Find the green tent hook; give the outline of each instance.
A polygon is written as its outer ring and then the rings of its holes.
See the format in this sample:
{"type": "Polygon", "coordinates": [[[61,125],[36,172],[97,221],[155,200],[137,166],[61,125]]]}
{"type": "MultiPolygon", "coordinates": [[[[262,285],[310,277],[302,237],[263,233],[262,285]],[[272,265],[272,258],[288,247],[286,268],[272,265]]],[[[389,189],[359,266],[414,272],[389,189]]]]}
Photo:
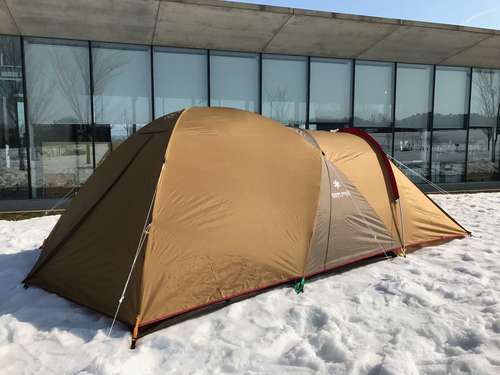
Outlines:
{"type": "Polygon", "coordinates": [[[294,288],[295,292],[298,294],[303,293],[304,289],[305,282],[305,278],[303,277],[295,283],[294,288]]]}

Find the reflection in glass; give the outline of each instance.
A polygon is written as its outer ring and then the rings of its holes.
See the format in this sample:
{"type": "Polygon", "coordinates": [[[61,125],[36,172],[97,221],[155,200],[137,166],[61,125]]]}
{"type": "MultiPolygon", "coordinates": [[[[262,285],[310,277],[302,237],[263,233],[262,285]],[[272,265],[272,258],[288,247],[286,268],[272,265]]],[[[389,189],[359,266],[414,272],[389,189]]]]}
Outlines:
{"type": "Polygon", "coordinates": [[[354,125],[361,127],[390,127],[392,123],[394,64],[390,63],[366,61],[356,61],[355,68],[355,92],[354,115],[354,125]]]}
{"type": "Polygon", "coordinates": [[[500,147],[498,139],[500,132],[500,70],[486,69],[473,69],[472,80],[472,89],[470,123],[468,155],[467,177],[467,181],[479,181],[496,180],[500,179],[499,171],[500,155],[500,147]]]}
{"type": "Polygon", "coordinates": [[[433,124],[434,128],[448,129],[453,128],[466,128],[466,117],[468,113],[469,89],[469,80],[470,70],[466,68],[452,67],[436,67],[435,97],[434,110],[434,117],[433,124]]]}
{"type": "Polygon", "coordinates": [[[207,51],[203,50],[174,48],[154,47],[154,60],[155,118],[159,117],[166,114],[194,106],[205,106],[208,104],[207,59],[207,51]]]}
{"type": "Polygon", "coordinates": [[[392,133],[391,129],[385,128],[366,128],[362,130],[364,130],[370,134],[380,145],[386,154],[391,155],[392,153],[392,133]]]}
{"type": "Polygon", "coordinates": [[[482,126],[489,127],[497,127],[498,120],[500,112],[500,70],[484,69],[474,69],[472,77],[472,89],[471,106],[470,125],[476,127],[482,126]]]}
{"type": "Polygon", "coordinates": [[[432,109],[432,102],[433,70],[432,66],[427,65],[397,64],[396,101],[396,127],[403,128],[414,128],[427,129],[432,109]]]}
{"type": "Polygon", "coordinates": [[[413,173],[405,168],[401,169],[410,179],[416,183],[425,183],[424,179],[416,174],[417,173],[427,179],[429,171],[429,160],[430,150],[429,146],[430,140],[430,135],[428,131],[424,129],[420,130],[416,129],[412,130],[400,130],[396,129],[394,143],[394,158],[404,164],[413,171],[416,173],[413,173]]]}
{"type": "Polygon", "coordinates": [[[306,121],[307,79],[307,59],[303,57],[297,57],[277,55],[263,55],[262,68],[262,112],[264,116],[270,117],[287,125],[296,126],[303,126],[306,121]]]}
{"type": "Polygon", "coordinates": [[[352,60],[346,60],[319,58],[311,58],[310,73],[310,122],[316,122],[333,123],[337,122],[344,123],[349,123],[351,115],[352,68],[352,60]]]}
{"type": "Polygon", "coordinates": [[[318,123],[309,123],[309,129],[313,130],[332,131],[343,128],[347,128],[350,127],[350,123],[344,124],[345,123],[327,122],[322,122],[318,123]]]}
{"type": "Polygon", "coordinates": [[[432,144],[432,165],[431,170],[433,182],[445,183],[450,182],[461,182],[464,180],[465,164],[466,138],[466,130],[434,130],[432,144]]]}
{"type": "Polygon", "coordinates": [[[30,38],[25,40],[26,84],[29,101],[29,110],[31,173],[33,197],[40,198],[62,196],[83,183],[93,171],[90,117],[89,60],[87,43],[63,40],[30,38]]]}
{"type": "Polygon", "coordinates": [[[470,128],[469,133],[468,160],[467,173],[467,181],[478,181],[499,180],[500,178],[499,170],[500,156],[500,143],[499,139],[500,133],[500,129],[489,127],[483,127],[479,128],[470,128]]]}
{"type": "Polygon", "coordinates": [[[94,93],[93,101],[95,122],[98,128],[106,127],[110,129],[110,139],[96,139],[95,145],[96,163],[100,162],[107,152],[114,149],[137,129],[151,121],[151,87],[150,54],[149,47],[143,46],[105,43],[92,43],[92,54],[94,93]]]}
{"type": "Polygon", "coordinates": [[[20,40],[18,37],[0,36],[0,199],[23,198],[28,198],[28,182],[24,112],[24,103],[22,77],[21,50],[20,40]]]}
{"type": "Polygon", "coordinates": [[[256,54],[211,51],[210,56],[210,94],[211,106],[216,106],[236,108],[254,112],[258,112],[259,90],[259,56],[256,54]]]}

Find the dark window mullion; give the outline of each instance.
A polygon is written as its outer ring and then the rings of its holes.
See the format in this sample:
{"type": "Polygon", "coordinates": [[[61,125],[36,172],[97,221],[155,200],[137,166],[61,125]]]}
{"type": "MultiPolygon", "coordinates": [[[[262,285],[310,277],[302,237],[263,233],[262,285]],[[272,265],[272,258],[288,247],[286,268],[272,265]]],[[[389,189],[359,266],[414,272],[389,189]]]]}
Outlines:
{"type": "Polygon", "coordinates": [[[355,94],[355,70],[356,60],[352,58],[351,82],[351,110],[350,127],[354,127],[354,114],[355,94]]]}
{"type": "Polygon", "coordinates": [[[207,57],[207,106],[210,107],[211,105],[211,87],[210,66],[210,50],[208,50],[206,51],[207,57]]]}
{"type": "Polygon", "coordinates": [[[396,101],[397,79],[397,70],[398,64],[394,62],[393,81],[393,87],[392,108],[392,121],[391,125],[392,135],[391,156],[394,157],[395,145],[394,146],[395,141],[395,137],[396,109],[396,101]]]}
{"type": "Polygon", "coordinates": [[[262,76],[263,78],[262,69],[262,53],[259,53],[259,89],[258,96],[259,94],[258,113],[261,114],[262,114],[262,107],[263,91],[263,87],[262,76]]]}
{"type": "MultiPolygon", "coordinates": [[[[497,133],[498,134],[500,135],[500,100],[499,103],[497,105],[496,122],[496,126],[494,129],[495,133],[495,137],[497,133]]],[[[500,175],[500,158],[499,157],[497,161],[497,165],[500,175]]],[[[500,145],[494,144],[493,153],[494,151],[494,157],[496,157],[495,147],[500,147],[500,145]]]]}
{"type": "Polygon", "coordinates": [[[431,111],[428,128],[430,132],[429,147],[429,164],[428,175],[427,177],[429,181],[432,181],[432,157],[433,149],[432,151],[433,144],[434,122],[435,102],[436,80],[436,65],[433,65],[432,91],[431,111]]]}
{"type": "Polygon", "coordinates": [[[154,76],[154,52],[153,47],[154,46],[150,45],[150,73],[151,93],[151,121],[155,119],[156,118],[155,107],[155,97],[154,76]]]}
{"type": "Polygon", "coordinates": [[[30,147],[30,126],[28,106],[28,100],[26,80],[25,50],[24,47],[24,37],[21,36],[19,40],[21,44],[21,52],[22,74],[23,98],[24,103],[23,104],[24,112],[25,140],[26,152],[28,179],[28,194],[30,199],[34,198],[33,195],[32,183],[31,168],[31,160],[30,156],[31,152],[30,147]]]}
{"type": "Polygon", "coordinates": [[[307,84],[306,89],[307,89],[306,94],[306,121],[305,128],[309,130],[310,110],[310,102],[311,82],[310,76],[311,72],[311,58],[309,55],[307,58],[307,72],[306,81],[307,79],[306,86],[307,84]]]}
{"type": "Polygon", "coordinates": [[[464,175],[464,182],[467,182],[468,166],[468,154],[469,144],[470,122],[470,114],[471,106],[472,84],[472,78],[473,68],[470,68],[469,72],[468,103],[467,109],[467,113],[464,120],[465,120],[466,134],[465,160],[464,175]]]}
{"type": "Polygon", "coordinates": [[[88,42],[89,78],[90,109],[91,119],[90,118],[91,126],[92,150],[93,167],[94,171],[96,167],[95,139],[96,135],[96,131],[94,113],[94,99],[93,101],[94,94],[94,90],[93,67],[93,59],[91,42],[89,40],[88,42]]]}

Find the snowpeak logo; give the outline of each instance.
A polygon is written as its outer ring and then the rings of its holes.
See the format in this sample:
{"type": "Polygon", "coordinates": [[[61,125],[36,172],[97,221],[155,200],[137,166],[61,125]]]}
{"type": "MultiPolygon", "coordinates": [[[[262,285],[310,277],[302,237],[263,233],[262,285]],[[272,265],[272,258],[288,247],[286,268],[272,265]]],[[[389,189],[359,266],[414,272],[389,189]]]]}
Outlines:
{"type": "Polygon", "coordinates": [[[334,199],[336,199],[350,196],[351,195],[350,192],[346,191],[344,191],[342,192],[332,193],[331,196],[334,199]]]}
{"type": "MultiPolygon", "coordinates": [[[[331,195],[332,199],[336,199],[350,196],[350,192],[346,191],[343,191],[339,192],[331,193],[331,195]]],[[[333,187],[338,190],[341,188],[341,184],[338,180],[334,180],[333,183],[333,187]]]]}

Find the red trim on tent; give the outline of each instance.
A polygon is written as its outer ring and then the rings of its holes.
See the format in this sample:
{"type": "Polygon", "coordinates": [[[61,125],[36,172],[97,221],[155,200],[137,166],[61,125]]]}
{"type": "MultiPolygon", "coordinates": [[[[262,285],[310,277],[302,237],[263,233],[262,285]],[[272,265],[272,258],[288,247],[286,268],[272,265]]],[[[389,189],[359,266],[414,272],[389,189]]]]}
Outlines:
{"type": "Polygon", "coordinates": [[[337,131],[339,132],[352,134],[357,136],[363,139],[368,143],[374,148],[376,153],[380,156],[383,162],[385,170],[387,171],[393,195],[394,201],[398,200],[400,196],[395,177],[391,164],[389,160],[381,146],[370,134],[360,129],[356,128],[344,128],[337,131]]]}
{"type": "MultiPolygon", "coordinates": [[[[294,277],[290,278],[242,292],[236,293],[232,295],[209,302],[185,309],[154,319],[140,323],[139,326],[140,327],[166,320],[187,313],[222,302],[227,301],[233,298],[239,297],[272,288],[278,286],[286,284],[292,281],[300,280],[303,277],[294,277]]],[[[401,249],[401,247],[396,247],[394,248],[374,251],[356,258],[351,259],[341,263],[338,263],[331,267],[325,268],[322,271],[311,273],[304,276],[307,278],[313,277],[363,260],[390,252],[396,251],[401,249]]],[[[407,245],[407,247],[418,247],[455,239],[467,237],[467,233],[458,235],[442,236],[436,239],[425,241],[415,242],[407,245]]]]}

